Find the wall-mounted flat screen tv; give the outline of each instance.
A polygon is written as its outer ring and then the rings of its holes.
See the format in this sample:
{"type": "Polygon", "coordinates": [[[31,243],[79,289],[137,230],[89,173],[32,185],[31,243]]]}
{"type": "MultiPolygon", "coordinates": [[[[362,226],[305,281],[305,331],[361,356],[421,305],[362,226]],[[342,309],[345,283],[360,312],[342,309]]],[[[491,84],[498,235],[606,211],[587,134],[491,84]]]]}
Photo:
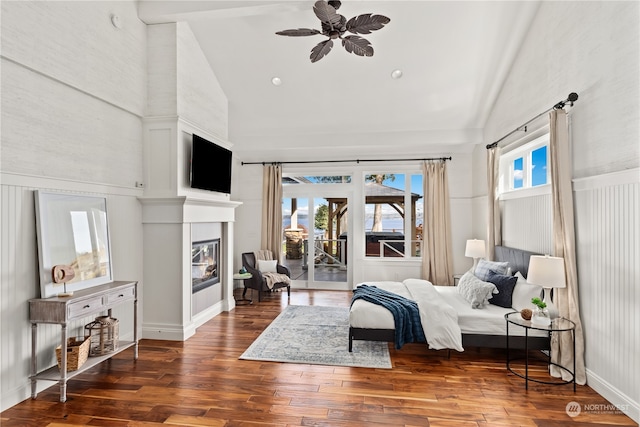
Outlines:
{"type": "Polygon", "coordinates": [[[190,183],[192,188],[200,189],[230,194],[231,190],[232,155],[231,151],[193,133],[192,141],[191,160],[190,183]]]}

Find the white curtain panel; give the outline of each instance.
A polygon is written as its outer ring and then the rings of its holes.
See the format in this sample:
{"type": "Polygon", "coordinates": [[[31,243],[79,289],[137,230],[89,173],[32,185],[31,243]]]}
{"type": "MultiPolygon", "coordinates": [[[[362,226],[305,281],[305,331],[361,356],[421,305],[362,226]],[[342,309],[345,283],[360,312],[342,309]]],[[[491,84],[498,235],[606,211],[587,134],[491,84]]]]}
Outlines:
{"type": "Polygon", "coordinates": [[[423,235],[422,266],[423,278],[430,281],[435,285],[453,285],[452,269],[452,245],[450,219],[450,207],[446,161],[431,161],[423,163],[424,216],[423,235]]]}
{"type": "MultiPolygon", "coordinates": [[[[564,110],[555,110],[550,113],[550,148],[549,163],[552,193],[554,245],[555,256],[564,258],[567,287],[554,290],[554,301],[559,311],[560,316],[570,319],[576,324],[575,335],[575,379],[578,384],[586,384],[586,377],[584,355],[584,338],[579,309],[578,287],[575,242],[574,211],[572,184],[572,164],[570,154],[567,114],[564,110]]],[[[570,333],[553,333],[551,345],[552,362],[573,370],[573,344],[570,333]]],[[[569,380],[570,376],[561,369],[551,365],[551,372],[553,376],[569,380]]]]}
{"type": "Polygon", "coordinates": [[[487,150],[487,178],[488,200],[487,235],[487,250],[486,255],[488,260],[493,260],[495,255],[495,246],[502,244],[501,232],[501,220],[499,204],[499,190],[498,186],[499,180],[499,168],[500,148],[496,146],[487,150]]]}
{"type": "Polygon", "coordinates": [[[268,249],[273,253],[274,259],[280,261],[282,240],[282,170],[281,165],[276,164],[274,165],[265,165],[263,171],[263,193],[262,216],[261,241],[261,249],[268,249]]]}

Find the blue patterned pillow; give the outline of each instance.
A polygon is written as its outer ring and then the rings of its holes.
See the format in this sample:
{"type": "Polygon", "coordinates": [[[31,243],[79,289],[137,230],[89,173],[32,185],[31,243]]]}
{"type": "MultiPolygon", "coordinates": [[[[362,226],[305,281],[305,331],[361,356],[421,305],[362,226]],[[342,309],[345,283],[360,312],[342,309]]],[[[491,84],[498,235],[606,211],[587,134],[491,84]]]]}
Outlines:
{"type": "Polygon", "coordinates": [[[481,258],[478,263],[474,272],[474,275],[483,281],[488,281],[488,276],[490,271],[494,271],[496,273],[506,275],[508,270],[508,262],[500,262],[488,261],[481,258]]]}
{"type": "Polygon", "coordinates": [[[499,293],[493,296],[489,301],[489,303],[506,308],[512,308],[512,297],[514,288],[517,282],[517,277],[508,275],[502,275],[490,270],[488,276],[488,282],[493,283],[499,291],[499,293]]]}

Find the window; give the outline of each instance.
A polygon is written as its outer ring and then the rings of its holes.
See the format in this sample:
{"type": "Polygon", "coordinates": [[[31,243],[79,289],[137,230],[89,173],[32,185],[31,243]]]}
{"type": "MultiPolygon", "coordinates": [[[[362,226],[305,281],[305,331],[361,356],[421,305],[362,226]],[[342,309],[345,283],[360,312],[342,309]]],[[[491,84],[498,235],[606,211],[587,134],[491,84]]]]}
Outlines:
{"type": "Polygon", "coordinates": [[[342,184],[351,182],[351,176],[338,176],[340,175],[332,176],[325,175],[319,176],[293,176],[288,175],[282,177],[282,185],[303,184],[325,184],[342,183],[342,184]]]}
{"type": "Polygon", "coordinates": [[[364,230],[365,234],[365,248],[366,256],[371,257],[399,258],[420,256],[420,247],[422,236],[423,211],[422,174],[400,173],[385,173],[383,174],[366,174],[364,182],[365,208],[364,230]]]}
{"type": "Polygon", "coordinates": [[[548,151],[549,135],[545,134],[537,138],[501,155],[500,162],[500,193],[515,191],[542,186],[550,183],[550,179],[547,166],[548,162],[548,151]]]}

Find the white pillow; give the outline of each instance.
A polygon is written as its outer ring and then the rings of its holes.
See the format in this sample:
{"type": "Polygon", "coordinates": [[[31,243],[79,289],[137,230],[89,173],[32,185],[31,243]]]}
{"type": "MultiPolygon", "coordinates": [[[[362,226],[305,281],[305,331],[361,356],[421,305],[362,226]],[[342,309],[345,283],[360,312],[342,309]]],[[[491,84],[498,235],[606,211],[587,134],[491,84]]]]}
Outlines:
{"type": "Polygon", "coordinates": [[[277,260],[258,260],[257,263],[258,270],[263,273],[277,273],[277,260]]]}
{"type": "Polygon", "coordinates": [[[513,291],[512,298],[512,307],[517,310],[520,311],[525,308],[534,309],[535,305],[531,301],[532,298],[537,297],[542,298],[542,294],[543,288],[537,285],[528,283],[518,270],[515,275],[518,279],[513,291]]]}
{"type": "Polygon", "coordinates": [[[482,308],[488,304],[489,304],[489,300],[493,295],[498,293],[496,286],[492,283],[483,281],[476,277],[470,270],[461,277],[458,283],[458,291],[467,301],[471,303],[471,307],[475,309],[482,308]]]}

